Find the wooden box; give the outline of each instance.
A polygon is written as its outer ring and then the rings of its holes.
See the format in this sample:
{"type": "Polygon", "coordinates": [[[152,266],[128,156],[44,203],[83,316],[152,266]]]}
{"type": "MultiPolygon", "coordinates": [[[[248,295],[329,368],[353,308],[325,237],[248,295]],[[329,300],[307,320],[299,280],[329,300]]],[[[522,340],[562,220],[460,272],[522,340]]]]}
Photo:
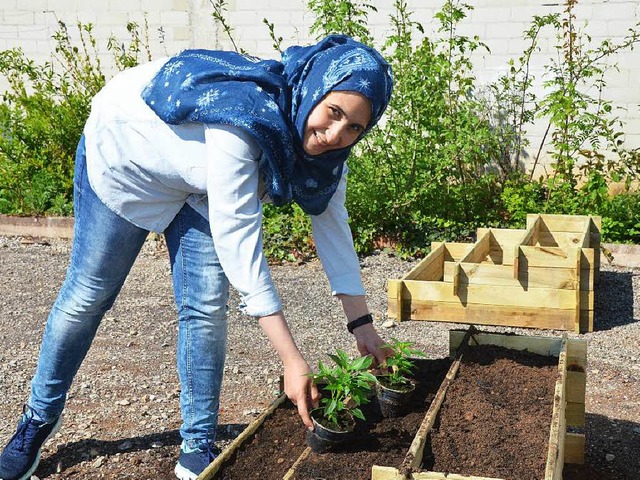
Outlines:
{"type": "MultiPolygon", "coordinates": [[[[484,345],[495,345],[516,350],[526,350],[530,352],[558,358],[558,375],[555,387],[552,421],[549,430],[548,450],[544,480],[561,480],[564,463],[584,464],[585,434],[573,433],[573,430],[582,429],[585,424],[585,403],[587,348],[586,339],[568,339],[566,334],[561,338],[538,337],[488,333],[474,333],[469,344],[484,345]]],[[[458,356],[425,417],[411,446],[403,465],[411,471],[417,473],[403,474],[397,467],[377,466],[372,467],[372,480],[498,480],[486,477],[470,476],[437,472],[417,472],[422,462],[427,439],[447,393],[448,386],[456,376],[461,358],[458,356]]],[[[466,333],[464,331],[450,331],[450,350],[454,356],[466,333]]]]}
{"type": "Polygon", "coordinates": [[[431,253],[402,278],[388,280],[388,316],[400,320],[420,320],[564,330],[579,332],[593,331],[594,285],[599,273],[601,218],[592,216],[542,215],[527,215],[527,229],[478,229],[476,243],[433,243],[431,253]]]}

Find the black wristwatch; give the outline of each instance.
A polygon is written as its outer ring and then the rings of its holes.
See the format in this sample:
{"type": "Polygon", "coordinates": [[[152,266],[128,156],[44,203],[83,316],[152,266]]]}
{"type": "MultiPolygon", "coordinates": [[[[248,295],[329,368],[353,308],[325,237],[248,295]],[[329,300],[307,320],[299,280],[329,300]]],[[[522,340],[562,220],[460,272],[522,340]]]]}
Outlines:
{"type": "Polygon", "coordinates": [[[356,328],[366,324],[373,323],[373,318],[371,314],[366,314],[348,323],[347,326],[349,333],[353,333],[353,330],[356,328]]]}

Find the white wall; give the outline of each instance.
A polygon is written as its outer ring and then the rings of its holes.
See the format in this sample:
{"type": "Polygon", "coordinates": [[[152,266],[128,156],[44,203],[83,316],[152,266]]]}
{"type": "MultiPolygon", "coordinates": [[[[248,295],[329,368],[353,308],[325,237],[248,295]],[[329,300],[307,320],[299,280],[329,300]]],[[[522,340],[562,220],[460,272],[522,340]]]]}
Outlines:
{"type": "MultiPolygon", "coordinates": [[[[131,20],[143,24],[145,11],[149,27],[149,40],[154,58],[190,47],[207,48],[230,48],[230,41],[215,24],[211,15],[213,8],[208,0],[0,0],[0,50],[20,46],[30,58],[39,61],[49,60],[53,44],[51,36],[57,28],[57,19],[72,27],[78,21],[94,23],[94,34],[105,52],[107,39],[113,34],[127,40],[126,23],[131,20]],[[159,28],[164,31],[164,41],[160,40],[159,28]]],[[[563,3],[551,0],[470,0],[475,8],[460,25],[460,33],[479,36],[491,48],[491,54],[478,55],[475,59],[478,79],[488,82],[496,79],[507,67],[508,60],[521,54],[525,46],[521,33],[528,27],[533,16],[563,11],[563,3]]],[[[277,35],[284,37],[283,46],[311,41],[307,34],[314,17],[306,10],[306,0],[229,0],[227,16],[239,46],[257,56],[277,58],[263,18],[275,24],[277,35]]],[[[640,47],[634,51],[618,55],[620,71],[609,73],[605,95],[623,109],[618,112],[626,125],[626,147],[640,148],[640,47]]],[[[620,40],[640,18],[640,3],[636,0],[584,0],[575,8],[580,23],[589,21],[588,32],[596,43],[608,37],[620,40]]],[[[441,6],[443,0],[408,0],[415,21],[423,23],[429,36],[436,36],[433,15],[441,6]]],[[[379,12],[369,17],[370,29],[376,38],[383,39],[390,29],[389,15],[393,7],[393,0],[380,0],[375,3],[379,12]]],[[[555,53],[550,50],[556,39],[546,38],[541,43],[543,49],[532,62],[534,74],[540,75],[542,64],[555,53]]],[[[544,126],[541,122],[529,131],[532,148],[538,144],[544,126]]],[[[104,63],[109,64],[110,58],[104,53],[104,63]]],[[[76,29],[71,27],[72,34],[77,37],[76,29]]]]}

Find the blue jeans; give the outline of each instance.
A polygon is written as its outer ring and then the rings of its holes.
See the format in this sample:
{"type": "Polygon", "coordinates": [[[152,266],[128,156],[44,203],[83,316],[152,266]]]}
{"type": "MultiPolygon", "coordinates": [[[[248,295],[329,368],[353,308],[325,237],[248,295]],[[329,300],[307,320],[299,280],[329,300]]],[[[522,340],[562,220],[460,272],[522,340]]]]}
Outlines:
{"type": "MultiPolygon", "coordinates": [[[[76,156],[74,183],[75,225],[70,264],[63,284],[48,318],[28,404],[42,420],[50,421],[61,415],[69,388],[92,342],[103,316],[114,302],[149,232],[136,226],[115,214],[100,201],[89,185],[83,139],[81,139],[76,156]]],[[[201,448],[215,440],[218,417],[219,399],[226,350],[228,281],[218,260],[207,220],[185,204],[165,232],[172,269],[174,291],[179,317],[177,363],[181,389],[180,406],[183,421],[180,432],[185,444],[192,448],[201,448]]]]}

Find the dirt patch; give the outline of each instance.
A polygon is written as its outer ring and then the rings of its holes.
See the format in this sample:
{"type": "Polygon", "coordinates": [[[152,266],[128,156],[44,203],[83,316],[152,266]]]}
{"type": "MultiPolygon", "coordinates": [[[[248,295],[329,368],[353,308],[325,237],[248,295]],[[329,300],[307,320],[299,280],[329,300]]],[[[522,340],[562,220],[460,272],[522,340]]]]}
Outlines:
{"type": "Polygon", "coordinates": [[[297,410],[290,402],[286,401],[273,412],[263,423],[250,440],[246,441],[223,467],[215,477],[224,480],[254,479],[259,480],[281,480],[290,467],[306,448],[304,437],[305,431],[301,425],[297,410]]]}
{"type": "Polygon", "coordinates": [[[514,480],[539,479],[544,477],[547,458],[549,432],[552,418],[555,385],[558,374],[557,358],[490,346],[478,346],[470,349],[464,356],[458,374],[450,386],[430,436],[431,444],[422,467],[431,471],[514,480]]]}

